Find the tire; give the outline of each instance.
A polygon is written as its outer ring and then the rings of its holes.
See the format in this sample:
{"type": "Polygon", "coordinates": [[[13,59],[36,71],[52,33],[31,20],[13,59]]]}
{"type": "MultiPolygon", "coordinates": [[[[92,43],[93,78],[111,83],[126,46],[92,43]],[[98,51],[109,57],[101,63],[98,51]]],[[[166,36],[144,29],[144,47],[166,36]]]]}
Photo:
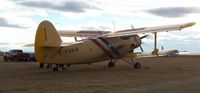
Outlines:
{"type": "Polygon", "coordinates": [[[140,69],[141,68],[141,64],[139,63],[135,63],[134,66],[135,69],[140,69]]]}
{"type": "Polygon", "coordinates": [[[114,67],[115,65],[115,63],[113,62],[109,62],[108,65],[109,69],[110,67],[114,67]]]}

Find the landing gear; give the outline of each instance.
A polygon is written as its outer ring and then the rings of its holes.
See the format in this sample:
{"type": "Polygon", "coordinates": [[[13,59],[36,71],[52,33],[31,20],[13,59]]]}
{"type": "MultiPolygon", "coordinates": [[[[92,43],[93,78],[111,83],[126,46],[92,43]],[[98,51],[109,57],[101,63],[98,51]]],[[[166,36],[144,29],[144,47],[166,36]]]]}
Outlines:
{"type": "Polygon", "coordinates": [[[111,61],[108,63],[108,67],[110,68],[115,66],[115,63],[111,61]]]}
{"type": "Polygon", "coordinates": [[[132,58],[127,58],[129,59],[121,59],[131,65],[134,69],[140,69],[141,68],[141,64],[138,62],[134,62],[136,61],[132,58]]]}
{"type": "Polygon", "coordinates": [[[113,59],[115,60],[110,60],[109,64],[108,62],[108,67],[110,68],[115,67],[115,63],[119,60],[117,59],[113,59]]]}
{"type": "Polygon", "coordinates": [[[133,65],[135,69],[140,69],[141,68],[141,64],[137,62],[133,64],[133,65]]]}

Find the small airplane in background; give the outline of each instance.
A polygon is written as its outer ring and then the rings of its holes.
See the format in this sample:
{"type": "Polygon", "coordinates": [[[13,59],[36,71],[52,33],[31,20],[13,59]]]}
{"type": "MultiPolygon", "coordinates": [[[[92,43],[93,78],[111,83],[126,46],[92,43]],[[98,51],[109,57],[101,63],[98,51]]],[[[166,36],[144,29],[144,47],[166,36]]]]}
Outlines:
{"type": "Polygon", "coordinates": [[[135,61],[134,59],[136,55],[133,50],[141,46],[141,40],[146,37],[148,35],[144,35],[140,37],[138,34],[153,33],[155,37],[155,40],[154,49],[151,54],[154,55],[158,55],[157,42],[157,33],[160,32],[165,32],[179,30],[189,27],[195,24],[194,22],[172,25],[153,27],[149,27],[133,29],[128,29],[114,32],[108,31],[89,31],[85,30],[77,31],[59,31],[59,34],[57,31],[54,26],[51,22],[45,20],[40,23],[37,30],[35,38],[35,43],[34,48],[35,52],[35,56],[38,62],[45,64],[56,64],[56,65],[53,69],[53,71],[58,71],[59,67],[59,65],[65,65],[69,66],[75,64],[89,64],[102,61],[109,60],[108,65],[110,67],[114,67],[116,62],[120,59],[131,64],[135,69],[137,69],[141,67],[140,63],[135,61]],[[61,36],[74,37],[76,42],[70,43],[63,43],[60,37],[61,36]],[[77,40],[77,37],[88,37],[85,39],[81,40],[77,40]]]}

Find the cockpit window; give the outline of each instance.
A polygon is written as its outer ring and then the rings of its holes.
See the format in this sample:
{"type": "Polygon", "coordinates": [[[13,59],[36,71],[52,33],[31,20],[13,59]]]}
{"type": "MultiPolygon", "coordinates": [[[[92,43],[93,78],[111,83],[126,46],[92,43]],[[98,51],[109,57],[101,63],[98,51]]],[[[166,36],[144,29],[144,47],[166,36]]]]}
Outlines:
{"type": "Polygon", "coordinates": [[[130,39],[130,37],[128,36],[120,36],[121,39],[126,40],[130,39]]]}

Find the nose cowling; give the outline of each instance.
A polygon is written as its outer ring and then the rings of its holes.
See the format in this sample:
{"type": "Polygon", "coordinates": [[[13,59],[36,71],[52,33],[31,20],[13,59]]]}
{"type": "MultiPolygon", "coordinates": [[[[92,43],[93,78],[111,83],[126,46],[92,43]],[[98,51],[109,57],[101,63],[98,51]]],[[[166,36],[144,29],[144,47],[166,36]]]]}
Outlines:
{"type": "Polygon", "coordinates": [[[141,38],[137,35],[135,35],[131,38],[134,38],[130,40],[132,40],[131,43],[132,41],[131,48],[133,49],[139,47],[141,44],[141,38]]]}
{"type": "Polygon", "coordinates": [[[143,48],[141,47],[142,41],[142,39],[147,37],[149,35],[145,35],[141,37],[139,35],[136,35],[132,36],[131,42],[132,42],[130,46],[130,52],[133,52],[134,49],[138,47],[143,48]]]}
{"type": "Polygon", "coordinates": [[[135,36],[131,36],[130,39],[131,45],[130,43],[130,48],[129,53],[135,52],[133,50],[141,45],[141,38],[137,35],[133,35],[135,36]]]}

